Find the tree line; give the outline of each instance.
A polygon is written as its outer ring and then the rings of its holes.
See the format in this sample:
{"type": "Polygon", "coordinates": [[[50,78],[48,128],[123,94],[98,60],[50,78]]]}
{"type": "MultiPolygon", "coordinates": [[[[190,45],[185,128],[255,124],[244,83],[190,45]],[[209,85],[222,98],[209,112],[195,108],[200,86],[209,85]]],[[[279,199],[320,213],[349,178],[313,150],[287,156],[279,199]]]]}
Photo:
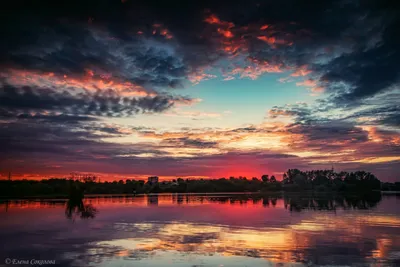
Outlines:
{"type": "Polygon", "coordinates": [[[69,196],[72,194],[130,194],[134,193],[138,194],[145,193],[197,193],[220,192],[260,192],[283,191],[337,191],[342,192],[382,190],[400,191],[400,183],[383,183],[371,173],[363,171],[349,172],[336,172],[332,170],[321,170],[303,171],[296,169],[289,169],[283,176],[282,180],[278,181],[275,176],[263,175],[260,178],[254,177],[250,179],[245,177],[236,177],[213,179],[186,179],[180,178],[168,181],[164,181],[156,183],[147,182],[143,180],[135,180],[129,179],[110,182],[107,181],[101,182],[94,176],[85,176],[79,179],[62,179],[56,178],[40,180],[4,180],[0,181],[0,196],[7,197],[54,196],[69,196]]]}

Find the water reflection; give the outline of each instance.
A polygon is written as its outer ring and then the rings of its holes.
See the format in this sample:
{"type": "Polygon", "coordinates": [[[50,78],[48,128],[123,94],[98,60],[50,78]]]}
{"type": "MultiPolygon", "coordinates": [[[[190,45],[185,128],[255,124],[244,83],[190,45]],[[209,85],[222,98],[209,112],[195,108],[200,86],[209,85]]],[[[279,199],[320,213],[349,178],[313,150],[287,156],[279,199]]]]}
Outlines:
{"type": "Polygon", "coordinates": [[[103,197],[73,201],[17,201],[8,203],[8,211],[0,222],[0,239],[8,243],[8,247],[0,254],[3,258],[27,254],[37,258],[54,257],[65,266],[248,266],[398,266],[400,262],[400,215],[396,206],[398,199],[394,197],[383,197],[379,195],[357,196],[341,196],[261,195],[186,195],[170,194],[115,198],[103,197]],[[96,218],[92,220],[78,220],[73,224],[68,224],[61,211],[64,206],[68,218],[90,214],[90,207],[97,211],[85,218],[96,218]],[[23,250],[20,245],[21,241],[33,245],[28,249],[23,250]],[[34,223],[30,224],[25,221],[29,217],[34,223]],[[58,252],[49,254],[55,246],[58,252]]]}
{"type": "Polygon", "coordinates": [[[154,195],[148,195],[147,197],[147,201],[148,205],[153,205],[157,206],[158,204],[158,200],[159,196],[156,194],[154,195]]]}
{"type": "Polygon", "coordinates": [[[114,197],[105,195],[92,198],[72,197],[67,200],[17,200],[0,202],[0,206],[4,206],[5,211],[13,207],[34,207],[50,205],[66,205],[65,215],[69,218],[75,214],[79,214],[83,218],[94,218],[98,210],[92,205],[97,204],[104,204],[119,203],[145,206],[182,205],[190,205],[209,204],[213,203],[235,205],[244,205],[261,206],[265,208],[276,206],[278,200],[283,200],[284,208],[292,212],[300,212],[304,210],[321,210],[334,211],[338,209],[373,209],[382,199],[380,192],[374,192],[366,195],[357,195],[311,196],[296,194],[272,195],[274,196],[253,194],[200,195],[184,194],[153,194],[131,197],[124,196],[114,197]]]}
{"type": "Polygon", "coordinates": [[[80,217],[82,219],[95,218],[96,215],[98,211],[92,204],[88,204],[83,202],[83,198],[79,197],[69,198],[66,204],[65,210],[65,214],[66,218],[70,219],[75,220],[76,217],[80,217]]]}
{"type": "Polygon", "coordinates": [[[382,197],[380,192],[373,192],[363,195],[336,195],[329,197],[330,196],[312,197],[307,197],[300,195],[287,195],[284,197],[285,203],[285,207],[291,211],[295,211],[299,212],[305,209],[316,210],[329,210],[334,211],[339,208],[346,209],[370,209],[375,207],[381,201],[382,197]]]}

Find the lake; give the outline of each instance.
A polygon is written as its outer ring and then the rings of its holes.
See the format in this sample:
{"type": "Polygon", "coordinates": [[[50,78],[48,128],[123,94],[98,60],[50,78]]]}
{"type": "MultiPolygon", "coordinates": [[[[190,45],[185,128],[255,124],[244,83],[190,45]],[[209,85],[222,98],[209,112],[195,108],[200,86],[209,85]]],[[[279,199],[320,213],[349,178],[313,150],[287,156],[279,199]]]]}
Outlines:
{"type": "Polygon", "coordinates": [[[118,266],[149,267],[166,266],[187,267],[212,267],[318,266],[400,266],[400,196],[382,196],[377,192],[366,197],[344,196],[305,196],[290,194],[270,196],[251,194],[188,195],[169,194],[120,197],[99,197],[85,199],[81,206],[62,200],[27,200],[0,202],[0,238],[2,245],[0,256],[0,266],[31,266],[35,264],[45,266],[118,266]]]}

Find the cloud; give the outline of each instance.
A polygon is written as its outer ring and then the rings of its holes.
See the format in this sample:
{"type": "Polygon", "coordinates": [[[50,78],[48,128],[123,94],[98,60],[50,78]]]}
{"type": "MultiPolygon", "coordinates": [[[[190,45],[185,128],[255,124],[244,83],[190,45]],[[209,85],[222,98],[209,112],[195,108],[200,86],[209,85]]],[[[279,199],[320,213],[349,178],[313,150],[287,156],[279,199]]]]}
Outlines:
{"type": "Polygon", "coordinates": [[[282,117],[292,119],[281,130],[284,135],[284,141],[292,150],[294,154],[304,156],[315,162],[350,162],[355,161],[362,162],[368,158],[372,157],[384,161],[389,161],[391,157],[396,156],[400,151],[398,134],[398,130],[389,130],[378,127],[375,121],[360,123],[358,119],[365,116],[371,115],[371,112],[378,116],[384,114],[375,109],[357,112],[347,117],[345,112],[341,117],[330,114],[330,110],[327,111],[318,107],[314,107],[305,105],[288,105],[284,107],[275,107],[269,111],[269,118],[276,118],[282,117]]]}
{"type": "Polygon", "coordinates": [[[188,78],[190,82],[192,82],[195,86],[195,84],[199,84],[201,81],[208,80],[214,78],[216,78],[216,75],[205,73],[203,69],[199,69],[199,70],[190,74],[189,74],[188,78]]]}
{"type": "Polygon", "coordinates": [[[165,116],[176,117],[183,117],[195,119],[214,118],[218,118],[222,117],[223,114],[212,112],[191,111],[183,111],[178,108],[176,108],[164,113],[163,115],[165,116]]]}
{"type": "Polygon", "coordinates": [[[269,63],[267,62],[269,61],[263,61],[261,62],[256,59],[251,59],[249,58],[246,66],[236,66],[233,68],[229,70],[224,71],[225,80],[229,80],[234,79],[234,76],[238,76],[240,78],[248,78],[254,80],[255,80],[261,76],[266,73],[280,73],[284,71],[284,69],[282,65],[273,65],[269,63]]]}
{"type": "Polygon", "coordinates": [[[137,98],[133,97],[122,97],[112,91],[102,91],[73,94],[67,91],[60,92],[52,88],[44,88],[26,87],[16,88],[9,85],[5,85],[1,88],[0,97],[0,108],[3,113],[12,113],[16,114],[27,113],[35,113],[57,112],[61,114],[72,115],[80,115],[109,116],[113,117],[130,116],[138,113],[155,112],[162,112],[168,109],[173,105],[175,101],[182,103],[190,102],[190,99],[180,98],[176,98],[167,95],[150,97],[150,96],[137,98]]]}
{"type": "Polygon", "coordinates": [[[309,108],[307,104],[297,104],[293,105],[287,105],[283,107],[279,107],[275,106],[271,109],[268,112],[269,117],[273,119],[277,118],[281,116],[286,117],[290,117],[297,121],[309,120],[310,119],[312,115],[312,111],[310,107],[309,108]]]}
{"type": "MultiPolygon", "coordinates": [[[[364,168],[374,171],[378,176],[382,173],[372,166],[396,166],[396,157],[400,152],[400,141],[396,132],[372,128],[360,127],[348,122],[308,117],[308,119],[294,119],[295,123],[270,125],[265,124],[229,129],[183,129],[179,131],[170,131],[158,132],[154,129],[139,127],[123,127],[116,124],[106,124],[99,121],[77,121],[73,124],[60,124],[44,120],[39,125],[30,119],[20,119],[15,122],[1,123],[0,143],[4,152],[2,162],[8,166],[21,172],[33,172],[41,167],[41,173],[51,173],[54,169],[47,166],[62,166],[57,169],[65,172],[76,171],[115,173],[122,174],[132,172],[144,175],[152,173],[157,169],[157,174],[166,176],[193,175],[218,177],[233,175],[259,175],[264,172],[282,173],[288,168],[328,168],[335,163],[335,168],[350,169],[364,168]],[[119,144],[112,141],[112,138],[119,136],[140,136],[140,142],[119,144]],[[30,135],[25,135],[28,130],[30,135]]],[[[307,116],[303,111],[290,116],[307,116]]],[[[392,175],[384,178],[393,179],[392,175]]]]}
{"type": "Polygon", "coordinates": [[[72,161],[82,159],[82,168],[96,168],[106,157],[115,170],[119,166],[155,164],[161,169],[168,166],[166,173],[173,173],[173,168],[183,175],[201,165],[203,174],[210,170],[212,163],[234,165],[226,159],[244,157],[247,163],[258,169],[274,157],[267,155],[291,155],[290,162],[294,167],[309,164],[324,164],[333,160],[346,164],[358,164],[391,158],[399,154],[398,138],[399,114],[398,103],[400,43],[397,31],[400,26],[399,3],[382,1],[308,1],[307,5],[296,0],[270,1],[200,1],[187,5],[177,1],[168,2],[168,11],[155,0],[141,1],[91,1],[83,8],[81,2],[71,1],[56,4],[46,1],[34,5],[27,3],[12,3],[0,22],[0,30],[4,34],[0,46],[0,120],[2,149],[15,156],[26,153],[26,159],[38,152],[43,158],[35,157],[35,162],[44,167],[44,161],[64,161],[72,167],[72,161]],[[171,107],[198,103],[200,99],[185,97],[180,89],[214,78],[229,80],[241,78],[257,79],[267,73],[286,73],[288,77],[280,80],[309,88],[313,94],[324,92],[324,99],[319,99],[316,106],[299,104],[276,107],[270,109],[264,123],[236,128],[169,130],[164,132],[131,128],[107,124],[103,120],[110,117],[127,117],[159,113],[191,117],[219,117],[211,112],[174,112],[171,107]],[[117,143],[105,142],[99,140],[134,135],[152,140],[148,143],[139,142],[127,147],[117,143]],[[185,170],[182,161],[193,164],[185,170]],[[263,150],[265,156],[260,156],[255,148],[263,150]],[[32,136],[25,136],[28,128],[32,136]]]}
{"type": "Polygon", "coordinates": [[[30,16],[28,12],[17,12],[17,8],[11,9],[7,17],[9,23],[2,25],[6,33],[14,33],[3,42],[0,57],[6,68],[10,67],[48,72],[69,76],[82,75],[88,68],[96,75],[104,75],[148,89],[183,88],[188,80],[197,83],[212,76],[198,74],[201,68],[216,65],[220,59],[239,56],[243,59],[237,67],[243,69],[236,74],[253,79],[268,71],[265,65],[294,70],[292,77],[311,75],[313,79],[329,84],[315,87],[314,91],[326,88],[338,95],[337,102],[373,95],[398,83],[398,72],[395,64],[398,60],[398,38],[393,38],[399,22],[396,6],[385,5],[372,1],[359,5],[356,0],[343,3],[310,1],[306,6],[292,0],[286,0],[278,3],[258,3],[254,1],[240,1],[236,4],[222,2],[214,3],[198,3],[190,8],[171,1],[172,10],[166,13],[152,1],[137,1],[133,3],[115,3],[107,2],[93,10],[78,11],[80,6],[73,1],[69,5],[57,7],[42,5],[32,6],[31,13],[41,9],[48,17],[30,16]],[[248,59],[256,59],[252,70],[245,70],[248,59]],[[26,34],[34,38],[36,42],[26,42],[26,34]],[[9,25],[24,25],[18,29],[9,25]]]}
{"type": "MultiPolygon", "coordinates": [[[[360,125],[371,125],[395,129],[399,129],[397,121],[398,115],[400,111],[397,100],[400,96],[400,93],[398,89],[391,90],[393,91],[378,94],[373,97],[368,98],[357,101],[357,103],[352,102],[352,104],[345,105],[344,109],[347,113],[343,115],[344,119],[356,121],[360,125]]],[[[320,108],[323,106],[328,106],[328,110],[336,110],[342,105],[338,105],[334,102],[330,102],[334,104],[327,105],[327,100],[320,102],[320,108]]]]}
{"type": "Polygon", "coordinates": [[[186,147],[205,148],[216,147],[218,144],[218,142],[212,141],[208,141],[200,139],[199,138],[193,139],[185,137],[182,137],[178,138],[170,138],[164,139],[162,140],[162,144],[163,144],[174,147],[186,147]]]}
{"type": "Polygon", "coordinates": [[[305,65],[301,66],[294,72],[289,76],[297,77],[302,76],[306,76],[312,73],[313,72],[307,69],[309,68],[305,65]]]}
{"type": "Polygon", "coordinates": [[[79,25],[69,25],[65,29],[64,25],[44,26],[44,33],[39,31],[37,33],[39,40],[42,38],[51,39],[40,45],[16,48],[11,51],[8,57],[12,62],[12,67],[23,69],[36,70],[69,76],[81,75],[89,68],[95,73],[103,74],[111,77],[115,77],[123,81],[150,88],[169,87],[173,88],[180,87],[189,71],[179,56],[174,55],[174,51],[156,40],[143,40],[134,36],[127,40],[123,40],[113,37],[111,33],[84,26],[81,30],[79,25]],[[54,36],[48,33],[53,32],[54,36]]]}
{"type": "Polygon", "coordinates": [[[353,53],[340,55],[342,56],[336,58],[323,68],[324,73],[321,79],[328,82],[335,83],[345,83],[348,87],[348,91],[343,93],[338,101],[349,101],[360,98],[368,97],[389,89],[394,85],[398,85],[400,81],[400,74],[396,65],[400,57],[400,53],[398,48],[399,38],[394,35],[395,29],[400,26],[400,22],[398,19],[384,29],[380,42],[374,47],[369,49],[365,47],[357,48],[353,53]]]}
{"type": "Polygon", "coordinates": [[[384,124],[397,127],[400,127],[400,112],[397,113],[388,115],[385,117],[379,120],[378,121],[379,124],[384,124]]]}

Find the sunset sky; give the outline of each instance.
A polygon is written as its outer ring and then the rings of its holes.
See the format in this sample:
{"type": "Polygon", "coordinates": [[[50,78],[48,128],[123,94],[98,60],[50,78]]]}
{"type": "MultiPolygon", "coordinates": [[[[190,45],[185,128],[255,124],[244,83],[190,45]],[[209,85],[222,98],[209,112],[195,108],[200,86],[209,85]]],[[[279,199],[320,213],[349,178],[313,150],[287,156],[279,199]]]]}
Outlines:
{"type": "Polygon", "coordinates": [[[292,0],[268,1],[169,1],[98,0],[94,1],[13,1],[2,7],[0,54],[0,176],[5,179],[10,171],[17,178],[67,177],[71,172],[94,173],[105,179],[138,178],[157,175],[162,178],[185,177],[225,177],[234,176],[259,177],[264,173],[280,177],[289,168],[309,169],[362,170],[371,171],[384,181],[400,181],[400,10],[398,2],[377,0],[308,1],[292,0]]]}

